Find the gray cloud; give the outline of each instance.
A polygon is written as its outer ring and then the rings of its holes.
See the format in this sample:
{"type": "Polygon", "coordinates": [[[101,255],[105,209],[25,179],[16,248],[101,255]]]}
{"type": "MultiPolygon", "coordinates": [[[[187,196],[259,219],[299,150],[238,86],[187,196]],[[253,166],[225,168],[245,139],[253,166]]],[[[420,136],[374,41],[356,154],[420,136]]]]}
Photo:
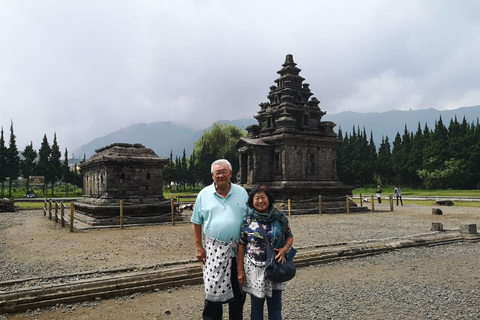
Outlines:
{"type": "Polygon", "coordinates": [[[187,1],[27,1],[1,0],[0,8],[0,123],[4,128],[7,138],[11,118],[14,122],[18,145],[22,149],[32,139],[35,149],[39,147],[44,133],[52,140],[55,131],[61,147],[75,148],[97,137],[135,123],[173,120],[201,128],[219,119],[233,119],[253,116],[258,110],[258,103],[266,100],[266,96],[287,54],[292,54],[316,97],[322,101],[321,107],[330,114],[348,110],[363,112],[380,112],[394,109],[455,108],[480,104],[480,90],[478,83],[480,45],[479,26],[480,2],[474,1],[285,1],[187,1]]]}

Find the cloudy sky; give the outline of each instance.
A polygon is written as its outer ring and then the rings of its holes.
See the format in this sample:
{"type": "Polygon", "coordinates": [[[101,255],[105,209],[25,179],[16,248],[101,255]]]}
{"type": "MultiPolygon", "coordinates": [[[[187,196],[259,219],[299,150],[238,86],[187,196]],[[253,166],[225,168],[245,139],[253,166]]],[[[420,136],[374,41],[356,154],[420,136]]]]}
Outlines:
{"type": "Polygon", "coordinates": [[[480,104],[480,0],[410,0],[395,1],[365,0],[359,1],[287,0],[111,0],[0,0],[0,121],[8,143],[10,124],[13,120],[19,150],[31,141],[37,150],[45,133],[51,142],[55,131],[62,151],[66,147],[71,150],[96,138],[133,124],[172,120],[201,129],[219,119],[234,119],[251,117],[259,111],[258,103],[263,102],[287,54],[292,54],[312,92],[321,102],[321,108],[329,114],[343,111],[372,112],[432,108],[443,110],[480,104]]]}

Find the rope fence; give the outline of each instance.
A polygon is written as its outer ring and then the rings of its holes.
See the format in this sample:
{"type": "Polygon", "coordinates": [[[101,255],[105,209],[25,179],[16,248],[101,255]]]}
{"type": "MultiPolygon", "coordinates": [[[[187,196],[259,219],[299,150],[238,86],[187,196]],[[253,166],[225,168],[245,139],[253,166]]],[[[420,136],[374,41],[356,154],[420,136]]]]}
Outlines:
{"type": "MultiPolygon", "coordinates": [[[[320,195],[317,197],[308,199],[296,200],[289,199],[285,200],[277,200],[276,203],[287,205],[287,210],[280,210],[289,216],[290,218],[292,214],[309,214],[317,212],[321,216],[326,210],[339,212],[345,210],[347,214],[351,214],[351,202],[353,202],[353,198],[350,194],[343,197],[329,197],[320,195]],[[292,204],[300,204],[303,203],[312,203],[312,207],[297,209],[292,209],[292,204]],[[345,205],[333,207],[331,205],[325,206],[325,202],[340,202],[345,200],[345,205]],[[317,205],[313,205],[314,201],[317,205]]],[[[74,215],[75,209],[73,201],[70,204],[70,212],[69,219],[65,218],[65,205],[62,201],[58,202],[46,198],[44,204],[43,215],[48,217],[48,219],[60,224],[62,228],[68,225],[70,228],[70,232],[74,232],[74,215]]],[[[188,196],[176,195],[170,199],[170,212],[157,216],[162,217],[170,216],[171,220],[171,225],[175,226],[175,201],[179,208],[181,203],[180,199],[196,199],[196,196],[188,196]]],[[[370,202],[372,212],[375,212],[375,198],[374,194],[370,195],[362,195],[360,192],[359,199],[360,207],[363,207],[364,202],[370,202]]],[[[120,229],[124,229],[124,222],[126,217],[124,215],[124,201],[121,199],[119,209],[119,219],[120,229]]],[[[393,196],[391,193],[388,197],[390,207],[390,211],[394,211],[393,200],[393,196]]],[[[191,201],[184,202],[190,204],[191,201]]]]}
{"type": "MultiPolygon", "coordinates": [[[[343,196],[331,197],[319,195],[318,198],[314,198],[298,200],[276,200],[276,202],[288,206],[288,210],[281,210],[285,213],[290,217],[292,213],[295,214],[303,214],[312,213],[317,211],[321,216],[326,208],[330,211],[341,211],[346,210],[347,214],[351,214],[351,209],[352,207],[351,202],[354,202],[354,198],[350,195],[343,196]],[[318,206],[313,206],[307,209],[291,209],[293,203],[297,204],[304,203],[312,203],[318,201],[318,206]],[[325,202],[340,202],[345,200],[345,205],[333,207],[334,206],[325,206],[325,202]]],[[[364,202],[368,202],[372,212],[376,211],[375,205],[375,201],[376,195],[365,195],[359,194],[360,203],[360,207],[364,207],[364,202]]],[[[388,198],[390,209],[390,211],[394,211],[393,208],[393,195],[389,194],[388,198]]]]}
{"type": "Polygon", "coordinates": [[[56,224],[60,222],[62,228],[68,225],[70,228],[70,232],[74,232],[74,228],[73,224],[74,220],[74,206],[73,201],[70,205],[70,218],[68,219],[65,218],[65,205],[62,200],[61,202],[49,200],[50,199],[44,199],[44,216],[48,215],[49,220],[54,220],[56,224]],[[59,207],[60,209],[60,215],[59,212],[59,207]]]}
{"type": "MultiPolygon", "coordinates": [[[[73,202],[70,203],[70,215],[69,219],[65,219],[65,205],[62,200],[60,202],[45,198],[44,202],[43,215],[46,217],[48,213],[48,220],[54,220],[55,224],[59,223],[63,229],[67,224],[70,228],[70,232],[75,232],[74,223],[74,217],[75,207],[73,202]]],[[[173,197],[170,201],[170,207],[171,209],[169,213],[158,215],[158,217],[164,217],[169,216],[171,219],[171,224],[175,226],[175,206],[173,197]]],[[[119,221],[120,229],[124,229],[124,223],[125,219],[124,212],[124,200],[120,200],[119,213],[119,221]]]]}
{"type": "MultiPolygon", "coordinates": [[[[376,195],[373,194],[369,196],[362,195],[362,193],[359,194],[360,206],[363,206],[363,203],[366,202],[371,202],[372,207],[372,211],[374,211],[375,201],[376,195]]],[[[390,208],[390,211],[394,211],[393,200],[393,195],[391,194],[389,194],[387,199],[388,199],[389,204],[390,208]]]]}

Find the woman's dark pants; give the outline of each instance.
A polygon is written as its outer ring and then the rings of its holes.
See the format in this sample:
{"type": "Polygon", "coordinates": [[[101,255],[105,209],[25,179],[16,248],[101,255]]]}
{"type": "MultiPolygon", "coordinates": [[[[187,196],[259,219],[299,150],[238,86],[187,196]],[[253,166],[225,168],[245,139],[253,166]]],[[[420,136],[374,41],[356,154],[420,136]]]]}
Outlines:
{"type": "Polygon", "coordinates": [[[268,317],[269,320],[281,320],[282,318],[281,312],[282,306],[282,290],[272,290],[272,298],[258,298],[250,294],[251,300],[251,320],[264,320],[263,315],[264,303],[267,299],[268,317]]]}

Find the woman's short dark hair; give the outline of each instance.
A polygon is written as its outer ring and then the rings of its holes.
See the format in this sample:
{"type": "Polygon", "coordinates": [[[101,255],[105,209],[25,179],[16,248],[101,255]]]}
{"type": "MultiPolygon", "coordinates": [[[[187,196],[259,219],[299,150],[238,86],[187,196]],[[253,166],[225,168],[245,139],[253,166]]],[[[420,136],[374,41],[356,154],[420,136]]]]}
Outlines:
{"type": "Polygon", "coordinates": [[[269,212],[272,208],[275,200],[275,197],[273,193],[270,188],[269,188],[265,185],[255,185],[249,193],[248,201],[247,203],[250,208],[253,208],[253,199],[254,195],[260,192],[265,192],[266,195],[269,201],[269,206],[268,208],[269,212]]]}

